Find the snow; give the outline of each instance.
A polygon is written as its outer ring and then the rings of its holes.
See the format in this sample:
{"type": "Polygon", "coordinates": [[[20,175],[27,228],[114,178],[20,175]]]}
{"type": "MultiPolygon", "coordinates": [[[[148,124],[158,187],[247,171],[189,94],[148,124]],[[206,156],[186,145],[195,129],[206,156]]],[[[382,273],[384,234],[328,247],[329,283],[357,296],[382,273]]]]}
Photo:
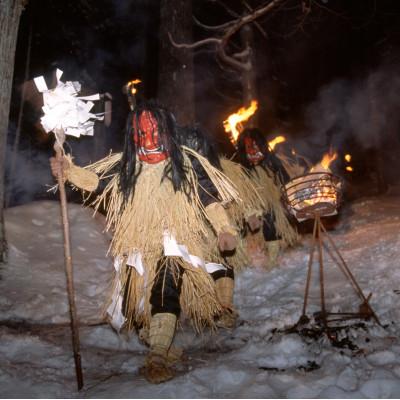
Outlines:
{"type": "MultiPolygon", "coordinates": [[[[81,353],[85,386],[77,393],[70,334],[59,205],[58,201],[39,201],[6,210],[6,228],[9,247],[9,263],[0,267],[0,397],[17,398],[302,398],[400,398],[400,344],[398,339],[400,310],[398,306],[400,293],[400,187],[393,187],[386,196],[363,198],[344,205],[336,222],[325,221],[331,236],[366,296],[372,293],[370,302],[382,325],[369,321],[356,320],[339,333],[338,339],[354,345],[352,349],[347,346],[335,347],[324,334],[313,337],[286,330],[298,322],[302,309],[311,235],[304,234],[302,244],[295,248],[286,250],[280,257],[280,266],[274,270],[246,269],[236,275],[235,304],[240,314],[235,330],[196,335],[184,320],[174,342],[185,349],[185,359],[177,368],[177,375],[174,380],[158,385],[149,384],[140,373],[147,350],[134,333],[116,332],[103,320],[103,306],[109,290],[113,269],[112,261],[106,255],[110,239],[104,232],[104,219],[79,205],[69,203],[69,210],[77,308],[80,321],[81,353]]],[[[360,303],[349,281],[324,252],[326,301],[328,310],[356,311],[360,303]]],[[[313,272],[307,311],[309,316],[320,310],[318,274],[313,272]]]]}

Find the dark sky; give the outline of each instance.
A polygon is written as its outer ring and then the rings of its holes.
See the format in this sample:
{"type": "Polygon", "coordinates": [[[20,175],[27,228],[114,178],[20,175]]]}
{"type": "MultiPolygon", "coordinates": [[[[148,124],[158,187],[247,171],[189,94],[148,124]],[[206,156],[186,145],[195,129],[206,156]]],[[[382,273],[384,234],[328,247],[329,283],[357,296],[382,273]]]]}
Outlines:
{"type": "MultiPolygon", "coordinates": [[[[318,158],[332,144],[344,152],[349,144],[367,149],[381,146],[382,140],[399,138],[399,119],[397,110],[400,88],[398,69],[400,58],[400,0],[288,0],[277,10],[258,21],[264,33],[254,28],[258,91],[260,127],[272,136],[283,133],[292,138],[294,147],[312,158],[318,158]],[[370,98],[374,99],[376,119],[372,123],[370,98]],[[304,6],[310,6],[310,11],[305,18],[304,6]]],[[[65,71],[64,79],[81,81],[88,92],[110,92],[114,98],[113,126],[107,133],[110,144],[121,142],[121,133],[128,108],[120,87],[129,80],[139,76],[144,81],[142,89],[149,98],[157,95],[158,42],[167,38],[159,38],[159,0],[30,0],[22,16],[16,56],[12,118],[15,123],[19,106],[19,85],[24,79],[30,31],[32,40],[28,79],[41,75],[51,76],[51,72],[57,67],[65,71]]],[[[241,106],[240,85],[237,72],[223,71],[215,59],[212,46],[195,53],[197,120],[216,135],[223,135],[221,121],[232,111],[241,106]]],[[[261,0],[225,1],[231,9],[227,11],[219,1],[193,0],[194,13],[199,20],[210,25],[222,23],[232,19],[228,11],[242,14],[244,2],[254,8],[263,3],[261,0]]],[[[207,37],[208,33],[194,25],[194,40],[207,37]]],[[[35,145],[30,136],[28,141],[31,148],[35,145]]]]}

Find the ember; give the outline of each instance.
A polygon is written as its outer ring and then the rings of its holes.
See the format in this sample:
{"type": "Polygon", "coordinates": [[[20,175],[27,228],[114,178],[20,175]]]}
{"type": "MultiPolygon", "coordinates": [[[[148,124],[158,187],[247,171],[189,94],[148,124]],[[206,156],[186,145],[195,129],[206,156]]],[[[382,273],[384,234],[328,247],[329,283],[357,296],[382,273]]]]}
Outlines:
{"type": "MultiPolygon", "coordinates": [[[[352,158],[350,154],[346,154],[344,157],[345,161],[348,163],[352,162],[351,161],[351,157],[352,158]]],[[[346,171],[351,172],[353,172],[353,167],[349,165],[348,165],[345,167],[346,171]]]]}

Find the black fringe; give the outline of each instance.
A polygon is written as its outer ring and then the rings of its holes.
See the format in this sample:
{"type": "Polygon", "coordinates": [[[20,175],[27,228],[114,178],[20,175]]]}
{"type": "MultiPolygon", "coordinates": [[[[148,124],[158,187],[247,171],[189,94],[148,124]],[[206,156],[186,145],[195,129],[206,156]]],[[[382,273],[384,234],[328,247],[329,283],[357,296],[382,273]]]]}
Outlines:
{"type": "Polygon", "coordinates": [[[134,142],[133,121],[135,117],[138,121],[140,115],[145,111],[149,111],[154,117],[157,122],[160,141],[168,152],[171,163],[170,169],[165,169],[162,180],[166,178],[171,180],[175,191],[182,190],[187,190],[184,167],[183,166],[183,156],[179,147],[179,143],[178,128],[173,114],[153,101],[143,102],[137,105],[133,111],[129,114],[126,127],[126,133],[124,147],[120,165],[120,179],[119,181],[120,189],[124,195],[125,202],[134,193],[137,178],[141,171],[136,169],[136,147],[134,142]]]}

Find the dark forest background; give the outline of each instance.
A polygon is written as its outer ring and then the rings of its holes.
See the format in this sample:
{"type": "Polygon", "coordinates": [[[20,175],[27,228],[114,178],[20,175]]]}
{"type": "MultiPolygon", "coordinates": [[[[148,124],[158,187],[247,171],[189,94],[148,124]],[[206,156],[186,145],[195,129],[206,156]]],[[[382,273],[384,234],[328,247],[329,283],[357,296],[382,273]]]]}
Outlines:
{"type": "MultiPolygon", "coordinates": [[[[16,53],[8,141],[6,180],[7,187],[6,202],[10,206],[49,196],[46,185],[52,184],[48,163],[52,150],[52,137],[42,131],[38,123],[41,113],[37,93],[29,80],[42,74],[51,83],[56,67],[64,71],[63,80],[76,80],[82,82],[85,93],[108,93],[112,98],[112,121],[109,127],[97,122],[95,138],[67,139],[76,162],[82,165],[106,155],[112,149],[118,152],[122,146],[128,105],[121,88],[129,80],[139,78],[143,81],[138,87],[140,94],[148,98],[158,98],[175,112],[183,124],[197,122],[206,128],[222,153],[231,154],[234,150],[223,130],[222,121],[244,104],[243,77],[240,71],[226,64],[217,56],[215,46],[210,44],[192,50],[178,49],[172,45],[167,33],[171,33],[176,43],[194,43],[219,33],[206,27],[224,24],[250,14],[270,2],[266,1],[170,0],[80,0],[74,1],[30,0],[21,15],[16,53]],[[185,74],[193,68],[193,87],[185,74]],[[193,89],[193,105],[187,99],[193,89]]],[[[400,145],[400,79],[399,75],[400,49],[400,1],[391,0],[291,0],[281,2],[276,8],[250,24],[253,55],[252,71],[259,108],[256,118],[257,124],[269,138],[284,134],[288,140],[280,150],[289,152],[292,148],[314,163],[332,146],[340,153],[333,169],[351,183],[360,187],[359,194],[384,191],[397,180],[398,152],[400,145]],[[353,173],[345,172],[344,153],[352,153],[353,173]]],[[[244,39],[239,31],[229,39],[226,49],[230,54],[241,51],[244,39]]]]}

